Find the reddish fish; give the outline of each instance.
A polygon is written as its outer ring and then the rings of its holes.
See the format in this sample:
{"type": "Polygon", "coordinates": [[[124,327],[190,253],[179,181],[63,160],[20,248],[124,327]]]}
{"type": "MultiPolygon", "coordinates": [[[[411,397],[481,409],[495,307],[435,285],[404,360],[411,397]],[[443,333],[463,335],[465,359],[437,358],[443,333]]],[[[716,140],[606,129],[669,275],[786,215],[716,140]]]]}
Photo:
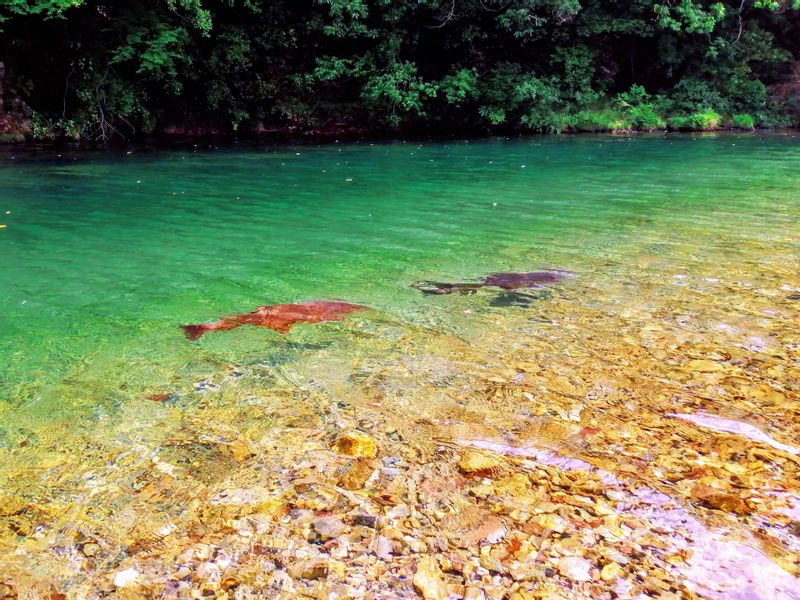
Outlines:
{"type": "Polygon", "coordinates": [[[296,323],[314,323],[343,320],[344,315],[369,308],[362,305],[353,304],[342,301],[309,301],[292,304],[284,304],[260,307],[253,312],[240,314],[227,317],[211,323],[185,325],[181,327],[189,339],[196,340],[209,331],[225,331],[234,329],[244,325],[250,325],[270,328],[282,334],[287,334],[296,323]]]}

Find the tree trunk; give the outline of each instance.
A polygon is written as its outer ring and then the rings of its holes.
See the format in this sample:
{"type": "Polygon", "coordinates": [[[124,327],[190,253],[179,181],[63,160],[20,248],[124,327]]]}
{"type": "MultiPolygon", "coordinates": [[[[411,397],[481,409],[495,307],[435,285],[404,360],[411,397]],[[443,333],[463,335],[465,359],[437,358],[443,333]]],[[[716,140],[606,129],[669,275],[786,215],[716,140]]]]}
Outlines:
{"type": "Polygon", "coordinates": [[[3,85],[5,77],[5,65],[3,61],[0,61],[0,114],[5,113],[4,102],[4,85],[3,85]]]}

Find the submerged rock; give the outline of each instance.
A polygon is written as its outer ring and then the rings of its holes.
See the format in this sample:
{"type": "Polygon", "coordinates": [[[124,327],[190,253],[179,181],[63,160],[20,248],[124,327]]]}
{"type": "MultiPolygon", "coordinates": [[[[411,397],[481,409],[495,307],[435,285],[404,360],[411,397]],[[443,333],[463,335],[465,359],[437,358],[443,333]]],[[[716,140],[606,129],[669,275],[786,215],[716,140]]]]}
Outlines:
{"type": "Polygon", "coordinates": [[[364,488],[367,482],[375,472],[375,466],[371,460],[359,459],[354,462],[344,475],[340,478],[339,483],[342,487],[348,490],[356,490],[364,488]]]}
{"type": "Polygon", "coordinates": [[[330,517],[322,517],[314,519],[312,523],[312,527],[321,540],[324,541],[338,537],[345,531],[346,525],[338,519],[330,517]]]}
{"type": "Polygon", "coordinates": [[[327,561],[319,558],[299,561],[291,565],[288,570],[288,575],[294,579],[316,580],[327,577],[329,570],[327,561]]]}
{"type": "Polygon", "coordinates": [[[120,588],[125,586],[135,581],[140,577],[140,573],[133,567],[117,572],[114,577],[113,580],[115,586],[120,588]]]}
{"type": "Polygon", "coordinates": [[[613,582],[619,577],[624,574],[624,570],[618,563],[614,562],[610,562],[603,567],[600,573],[600,576],[603,581],[609,582],[613,582]]]}
{"type": "Polygon", "coordinates": [[[378,453],[377,445],[371,437],[361,432],[354,431],[344,433],[338,437],[334,445],[335,449],[342,454],[358,458],[375,458],[378,453]]]}
{"type": "Polygon", "coordinates": [[[413,577],[413,584],[416,590],[427,600],[446,600],[449,596],[446,584],[443,579],[443,575],[435,558],[431,556],[424,556],[419,561],[416,572],[413,577]]]}
{"type": "Polygon", "coordinates": [[[564,557],[559,560],[558,566],[559,572],[565,577],[573,581],[579,582],[590,581],[591,577],[590,573],[591,565],[591,561],[578,557],[564,557]]]}
{"type": "Polygon", "coordinates": [[[464,454],[459,464],[460,471],[467,473],[472,473],[491,470],[499,466],[500,462],[495,458],[477,451],[468,450],[464,454]]]}

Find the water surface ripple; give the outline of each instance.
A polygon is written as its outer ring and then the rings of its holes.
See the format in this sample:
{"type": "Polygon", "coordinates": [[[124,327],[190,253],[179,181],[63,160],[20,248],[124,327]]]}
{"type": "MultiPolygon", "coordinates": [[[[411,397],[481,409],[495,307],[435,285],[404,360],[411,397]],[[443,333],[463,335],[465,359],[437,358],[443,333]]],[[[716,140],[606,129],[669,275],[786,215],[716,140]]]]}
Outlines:
{"type": "Polygon", "coordinates": [[[412,143],[408,142],[92,152],[4,149],[0,156],[0,351],[0,597],[233,597],[299,597],[414,597],[413,576],[422,554],[433,555],[453,598],[476,586],[490,597],[609,597],[797,598],[800,545],[800,145],[794,134],[586,137],[412,143]],[[334,299],[370,306],[337,322],[298,325],[287,335],[249,325],[187,341],[179,325],[204,322],[271,304],[334,299]],[[575,275],[528,290],[479,289],[475,294],[422,295],[414,282],[479,282],[492,272],[564,269],[575,275]],[[374,440],[377,457],[348,455],[337,441],[353,430],[374,440]],[[314,518],[339,518],[346,529],[333,543],[316,538],[314,518]]]}

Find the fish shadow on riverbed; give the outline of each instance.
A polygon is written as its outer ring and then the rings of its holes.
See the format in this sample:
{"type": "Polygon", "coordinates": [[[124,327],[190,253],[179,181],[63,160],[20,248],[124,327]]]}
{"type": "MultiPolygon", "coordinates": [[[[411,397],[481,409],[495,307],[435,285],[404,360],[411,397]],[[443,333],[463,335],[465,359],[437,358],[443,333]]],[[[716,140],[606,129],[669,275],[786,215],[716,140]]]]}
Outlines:
{"type": "Polygon", "coordinates": [[[500,294],[494,298],[489,302],[489,306],[500,308],[508,308],[512,307],[523,308],[529,308],[534,305],[537,301],[545,301],[552,298],[552,293],[548,290],[539,290],[534,292],[530,291],[508,292],[500,294]]]}

